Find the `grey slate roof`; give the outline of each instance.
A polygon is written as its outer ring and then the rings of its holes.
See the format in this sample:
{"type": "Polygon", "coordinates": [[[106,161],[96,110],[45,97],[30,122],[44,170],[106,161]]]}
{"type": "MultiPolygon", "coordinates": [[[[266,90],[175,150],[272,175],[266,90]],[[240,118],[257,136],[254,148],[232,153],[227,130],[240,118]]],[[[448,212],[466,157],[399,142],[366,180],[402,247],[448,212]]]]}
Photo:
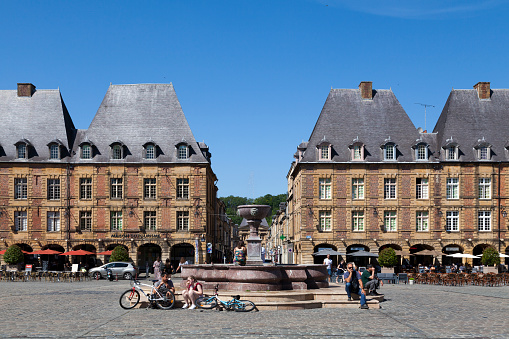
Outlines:
{"type": "Polygon", "coordinates": [[[477,89],[469,90],[452,90],[445,105],[434,129],[437,134],[437,143],[439,147],[443,147],[452,136],[453,141],[459,143],[460,155],[459,161],[478,161],[474,151],[474,146],[484,138],[484,141],[492,145],[492,161],[508,161],[508,155],[505,148],[508,144],[509,136],[509,89],[491,89],[491,98],[488,100],[479,100],[477,89]]]}
{"type": "Polygon", "coordinates": [[[198,163],[208,163],[208,147],[204,144],[200,145],[196,142],[179,102],[172,84],[135,84],[133,85],[111,85],[108,90],[88,130],[79,130],[73,150],[75,152],[73,160],[77,162],[108,162],[112,163],[133,162],[143,162],[152,163],[157,162],[198,163]],[[96,151],[95,156],[90,160],[80,159],[80,144],[88,140],[92,142],[96,151]],[[124,144],[124,160],[112,160],[110,144],[117,142],[124,144]],[[151,141],[156,144],[158,156],[155,160],[144,159],[144,145],[151,141]],[[177,146],[180,142],[189,145],[189,158],[185,160],[178,160],[177,155],[177,146]]]}
{"type": "MultiPolygon", "coordinates": [[[[414,151],[412,147],[421,136],[391,90],[374,90],[373,99],[362,99],[360,89],[332,89],[329,94],[311,135],[303,158],[300,162],[319,162],[317,147],[324,139],[332,144],[332,162],[351,162],[351,152],[348,146],[352,144],[355,138],[365,144],[365,161],[372,162],[383,161],[383,152],[380,147],[388,138],[397,145],[397,162],[414,161],[414,151]]],[[[298,148],[302,148],[306,144],[301,144],[298,148]]]]}
{"type": "Polygon", "coordinates": [[[24,161],[17,160],[16,148],[14,144],[25,138],[33,148],[29,157],[28,161],[47,161],[49,157],[48,143],[57,139],[66,147],[61,147],[62,161],[67,161],[68,151],[74,140],[75,128],[63,101],[59,90],[36,90],[31,97],[17,97],[17,90],[0,90],[0,115],[1,119],[0,128],[0,161],[24,161]]]}

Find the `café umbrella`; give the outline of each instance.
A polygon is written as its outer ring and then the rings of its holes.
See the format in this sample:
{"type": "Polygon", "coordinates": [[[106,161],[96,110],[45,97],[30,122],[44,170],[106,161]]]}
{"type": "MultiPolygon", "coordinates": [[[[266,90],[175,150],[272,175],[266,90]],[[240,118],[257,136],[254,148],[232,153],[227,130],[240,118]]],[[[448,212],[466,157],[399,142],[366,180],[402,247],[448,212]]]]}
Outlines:
{"type": "Polygon", "coordinates": [[[97,253],[97,255],[112,255],[112,250],[107,250],[109,251],[105,251],[97,253]]]}
{"type": "Polygon", "coordinates": [[[348,256],[361,257],[378,257],[378,254],[369,252],[362,250],[360,250],[355,252],[349,253],[347,253],[348,256]]]}
{"type": "Polygon", "coordinates": [[[41,250],[32,252],[31,254],[44,255],[53,255],[59,254],[63,253],[55,250],[48,249],[44,249],[46,250],[41,250]]]}
{"type": "Polygon", "coordinates": [[[78,256],[91,255],[95,255],[95,253],[83,250],[79,249],[81,250],[77,250],[66,252],[65,252],[59,255],[67,255],[78,256]]]}

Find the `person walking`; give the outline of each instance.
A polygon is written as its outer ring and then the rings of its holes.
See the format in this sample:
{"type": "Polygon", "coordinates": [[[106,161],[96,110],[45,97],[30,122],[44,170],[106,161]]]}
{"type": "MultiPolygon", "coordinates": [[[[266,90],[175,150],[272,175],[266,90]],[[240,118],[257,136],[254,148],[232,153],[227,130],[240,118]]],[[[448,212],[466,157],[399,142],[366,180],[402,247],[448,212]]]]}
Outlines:
{"type": "Polygon", "coordinates": [[[345,281],[345,288],[348,297],[348,301],[352,301],[351,294],[353,292],[357,293],[360,297],[360,305],[361,303],[360,309],[370,309],[366,303],[366,297],[364,293],[363,286],[364,288],[362,281],[360,273],[355,269],[354,263],[351,262],[347,264],[347,270],[344,274],[343,280],[345,281]]]}
{"type": "Polygon", "coordinates": [[[332,282],[332,259],[330,259],[330,254],[327,254],[327,257],[324,259],[323,264],[327,266],[327,270],[329,277],[329,281],[332,282]]]}
{"type": "Polygon", "coordinates": [[[159,257],[158,256],[155,262],[154,260],[153,269],[154,267],[154,272],[155,280],[161,280],[161,262],[159,257]]]}

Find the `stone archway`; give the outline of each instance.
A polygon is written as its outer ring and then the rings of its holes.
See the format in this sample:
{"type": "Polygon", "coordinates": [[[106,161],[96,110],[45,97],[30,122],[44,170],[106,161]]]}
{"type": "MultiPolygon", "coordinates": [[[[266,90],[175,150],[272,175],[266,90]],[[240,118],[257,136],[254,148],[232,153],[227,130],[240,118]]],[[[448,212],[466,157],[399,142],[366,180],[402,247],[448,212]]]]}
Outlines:
{"type": "Polygon", "coordinates": [[[365,267],[368,263],[369,265],[370,258],[368,257],[354,257],[350,255],[352,253],[361,250],[368,252],[370,252],[370,248],[368,246],[360,244],[353,244],[351,245],[350,245],[346,248],[347,262],[355,262],[355,264],[359,267],[365,267]]]}
{"type": "Polygon", "coordinates": [[[90,244],[78,244],[73,247],[73,250],[82,250],[94,253],[93,255],[77,256],[72,256],[72,264],[76,264],[76,263],[80,264],[80,268],[84,266],[87,270],[96,266],[97,266],[96,254],[95,253],[97,252],[96,247],[90,244]]]}
{"type": "MultiPolygon", "coordinates": [[[[320,244],[315,246],[313,252],[314,253],[324,249],[331,249],[335,251],[337,251],[337,247],[331,244],[326,243],[322,243],[320,244]]],[[[323,264],[323,262],[325,258],[325,256],[313,256],[313,263],[316,264],[323,264]]],[[[332,265],[337,267],[338,261],[338,257],[336,256],[330,256],[333,261],[332,265]]]]}
{"type": "Polygon", "coordinates": [[[175,269],[177,269],[181,259],[182,258],[189,263],[194,263],[195,255],[195,247],[188,243],[179,243],[171,247],[170,255],[170,259],[171,263],[175,269]]]}
{"type": "Polygon", "coordinates": [[[35,256],[30,254],[31,251],[32,252],[33,252],[33,248],[29,245],[25,243],[18,243],[14,245],[18,246],[22,251],[27,252],[29,252],[29,253],[23,253],[24,255],[24,264],[36,264],[35,256]]]}
{"type": "Polygon", "coordinates": [[[149,272],[153,272],[153,264],[156,259],[161,259],[162,250],[160,246],[156,244],[151,243],[147,243],[142,245],[137,248],[137,264],[141,272],[146,272],[147,267],[148,265],[149,272]]]}
{"type": "Polygon", "coordinates": [[[477,259],[473,259],[473,264],[474,266],[478,266],[482,264],[481,260],[481,256],[482,256],[484,250],[489,247],[493,247],[491,245],[487,244],[477,244],[473,249],[473,255],[475,256],[479,255],[479,258],[477,259]]]}
{"type": "MultiPolygon", "coordinates": [[[[64,266],[67,259],[66,256],[61,255],[58,254],[54,255],[39,255],[40,264],[44,272],[49,270],[52,271],[58,270],[59,271],[64,270],[64,266]]],[[[65,251],[64,247],[58,244],[47,244],[42,247],[42,251],[48,249],[64,253],[65,251]]]]}
{"type": "Polygon", "coordinates": [[[447,255],[450,255],[456,253],[464,253],[464,249],[461,245],[455,244],[448,244],[442,248],[442,264],[445,266],[449,266],[453,264],[453,263],[457,265],[457,266],[461,265],[463,259],[459,258],[447,257],[447,255]]]}
{"type": "MultiPolygon", "coordinates": [[[[413,255],[411,256],[410,257],[410,263],[415,267],[416,267],[420,264],[422,265],[429,266],[434,264],[434,257],[429,255],[413,255]]],[[[411,246],[410,247],[410,253],[413,254],[417,252],[419,252],[423,250],[431,250],[431,251],[435,250],[433,246],[425,244],[415,244],[411,246]]]]}

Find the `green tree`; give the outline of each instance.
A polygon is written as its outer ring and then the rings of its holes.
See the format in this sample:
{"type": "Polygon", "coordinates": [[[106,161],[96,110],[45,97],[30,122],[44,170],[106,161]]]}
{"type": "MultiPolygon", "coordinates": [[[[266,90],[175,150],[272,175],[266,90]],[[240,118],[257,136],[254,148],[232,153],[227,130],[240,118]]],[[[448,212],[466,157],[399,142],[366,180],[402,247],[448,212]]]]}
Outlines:
{"type": "Polygon", "coordinates": [[[118,244],[118,246],[116,246],[112,252],[112,254],[109,259],[109,262],[118,262],[118,261],[122,262],[126,262],[130,261],[130,259],[129,254],[126,248],[118,244]]]}
{"type": "Polygon", "coordinates": [[[279,204],[286,201],[287,195],[285,194],[281,194],[274,196],[270,194],[254,199],[245,197],[239,197],[231,195],[227,197],[223,197],[219,198],[225,203],[226,208],[226,212],[228,216],[235,224],[240,224],[242,222],[242,218],[237,215],[237,207],[241,205],[248,205],[252,204],[263,205],[267,205],[271,206],[271,214],[266,218],[269,225],[271,224],[272,217],[279,209],[279,204]]]}
{"type": "Polygon", "coordinates": [[[389,247],[384,249],[379,253],[378,261],[381,266],[386,267],[392,267],[397,265],[398,263],[396,253],[394,249],[389,247]]]}
{"type": "Polygon", "coordinates": [[[9,247],[8,248],[4,254],[4,260],[7,264],[12,265],[20,263],[24,261],[24,256],[20,247],[16,245],[13,245],[9,247]]]}
{"type": "Polygon", "coordinates": [[[495,248],[491,247],[487,247],[483,252],[483,254],[481,260],[482,264],[488,266],[496,265],[500,264],[500,258],[499,253],[495,248]]]}

